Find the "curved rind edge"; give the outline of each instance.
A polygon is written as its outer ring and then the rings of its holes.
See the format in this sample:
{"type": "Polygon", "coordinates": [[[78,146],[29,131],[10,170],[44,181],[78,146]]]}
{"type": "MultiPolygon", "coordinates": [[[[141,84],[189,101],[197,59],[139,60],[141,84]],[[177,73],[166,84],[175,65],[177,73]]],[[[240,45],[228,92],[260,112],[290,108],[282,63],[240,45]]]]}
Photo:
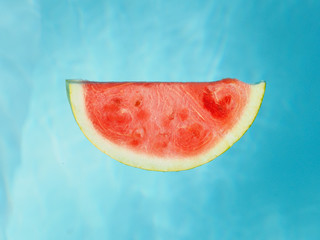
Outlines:
{"type": "Polygon", "coordinates": [[[125,147],[122,147],[115,144],[102,137],[94,128],[86,114],[82,84],[80,84],[88,81],[75,80],[66,80],[66,86],[68,98],[73,114],[78,125],[83,133],[94,146],[112,158],[126,165],[146,170],[167,172],[168,171],[179,171],[191,169],[207,163],[215,159],[226,151],[236,142],[241,138],[250,127],[254,121],[258,113],[261,106],[265,91],[266,85],[264,81],[250,86],[250,95],[248,103],[243,111],[244,113],[238,122],[222,140],[215,146],[204,153],[195,156],[172,159],[173,158],[161,158],[145,154],[137,153],[125,147]]]}

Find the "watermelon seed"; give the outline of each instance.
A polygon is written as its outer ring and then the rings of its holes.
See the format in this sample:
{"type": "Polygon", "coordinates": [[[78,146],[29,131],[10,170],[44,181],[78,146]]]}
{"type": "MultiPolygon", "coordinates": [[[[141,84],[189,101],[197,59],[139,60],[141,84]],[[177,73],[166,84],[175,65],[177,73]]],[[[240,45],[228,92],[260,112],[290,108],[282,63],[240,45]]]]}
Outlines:
{"type": "Polygon", "coordinates": [[[137,100],[135,103],[136,108],[137,107],[141,105],[141,100],[137,100]]]}
{"type": "Polygon", "coordinates": [[[119,98],[113,98],[112,101],[117,104],[120,104],[121,103],[121,99],[119,98]]]}

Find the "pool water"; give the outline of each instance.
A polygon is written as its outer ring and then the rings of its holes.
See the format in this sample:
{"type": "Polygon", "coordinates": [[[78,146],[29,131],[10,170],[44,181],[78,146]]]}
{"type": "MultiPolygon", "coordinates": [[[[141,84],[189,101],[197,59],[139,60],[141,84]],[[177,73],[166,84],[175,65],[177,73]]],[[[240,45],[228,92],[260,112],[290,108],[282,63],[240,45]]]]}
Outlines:
{"type": "Polygon", "coordinates": [[[318,147],[320,130],[319,90],[320,86],[320,18],[320,2],[315,0],[301,1],[292,0],[251,2],[240,0],[221,1],[177,0],[133,1],[117,0],[104,1],[72,0],[65,1],[14,0],[0,2],[0,82],[0,240],[85,239],[163,239],[167,240],[204,239],[230,240],[234,239],[311,240],[320,239],[320,156],[318,147]],[[237,78],[249,84],[265,80],[267,85],[264,101],[255,122],[245,135],[228,151],[210,163],[188,171],[164,173],[146,171],[126,166],[101,153],[85,138],[73,118],[65,90],[65,79],[88,79],[94,81],[215,81],[226,77],[237,78]]]}

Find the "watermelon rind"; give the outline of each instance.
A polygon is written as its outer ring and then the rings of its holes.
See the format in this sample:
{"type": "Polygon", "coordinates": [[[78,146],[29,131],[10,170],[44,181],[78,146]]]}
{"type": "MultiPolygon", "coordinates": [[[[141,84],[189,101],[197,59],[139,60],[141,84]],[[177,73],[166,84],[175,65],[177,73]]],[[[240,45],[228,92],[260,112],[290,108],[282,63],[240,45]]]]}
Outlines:
{"type": "Polygon", "coordinates": [[[87,114],[85,104],[83,84],[89,81],[77,80],[66,80],[66,86],[68,99],[71,106],[74,117],[81,130],[91,143],[103,152],[112,158],[124,164],[142,169],[156,171],[179,171],[191,169],[200,166],[213,160],[229,149],[232,145],[240,139],[251,126],[257,115],[261,106],[264,96],[266,85],[264,81],[250,86],[250,91],[249,98],[241,116],[237,122],[221,140],[211,148],[203,152],[193,156],[173,157],[160,157],[134,151],[126,147],[115,144],[104,137],[95,129],[87,114]]]}

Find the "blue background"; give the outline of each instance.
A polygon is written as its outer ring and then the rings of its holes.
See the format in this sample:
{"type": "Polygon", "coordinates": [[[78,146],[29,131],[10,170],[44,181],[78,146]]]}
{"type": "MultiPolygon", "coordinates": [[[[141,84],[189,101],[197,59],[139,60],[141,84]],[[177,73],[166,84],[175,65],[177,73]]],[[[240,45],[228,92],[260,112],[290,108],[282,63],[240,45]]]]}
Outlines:
{"type": "Polygon", "coordinates": [[[0,239],[19,240],[94,239],[175,239],[207,239],[230,240],[234,239],[311,240],[320,239],[320,163],[319,144],[320,102],[319,98],[320,78],[320,2],[316,0],[253,1],[235,0],[224,1],[174,0],[170,1],[124,0],[96,1],[0,0],[0,201],[0,239]],[[251,84],[264,79],[267,83],[265,99],[255,122],[246,134],[228,151],[213,162],[189,171],[169,173],[150,172],[123,165],[101,153],[86,139],[74,121],[66,96],[65,79],[78,78],[99,81],[122,80],[163,81],[211,81],[226,77],[234,77],[251,84]]]}

